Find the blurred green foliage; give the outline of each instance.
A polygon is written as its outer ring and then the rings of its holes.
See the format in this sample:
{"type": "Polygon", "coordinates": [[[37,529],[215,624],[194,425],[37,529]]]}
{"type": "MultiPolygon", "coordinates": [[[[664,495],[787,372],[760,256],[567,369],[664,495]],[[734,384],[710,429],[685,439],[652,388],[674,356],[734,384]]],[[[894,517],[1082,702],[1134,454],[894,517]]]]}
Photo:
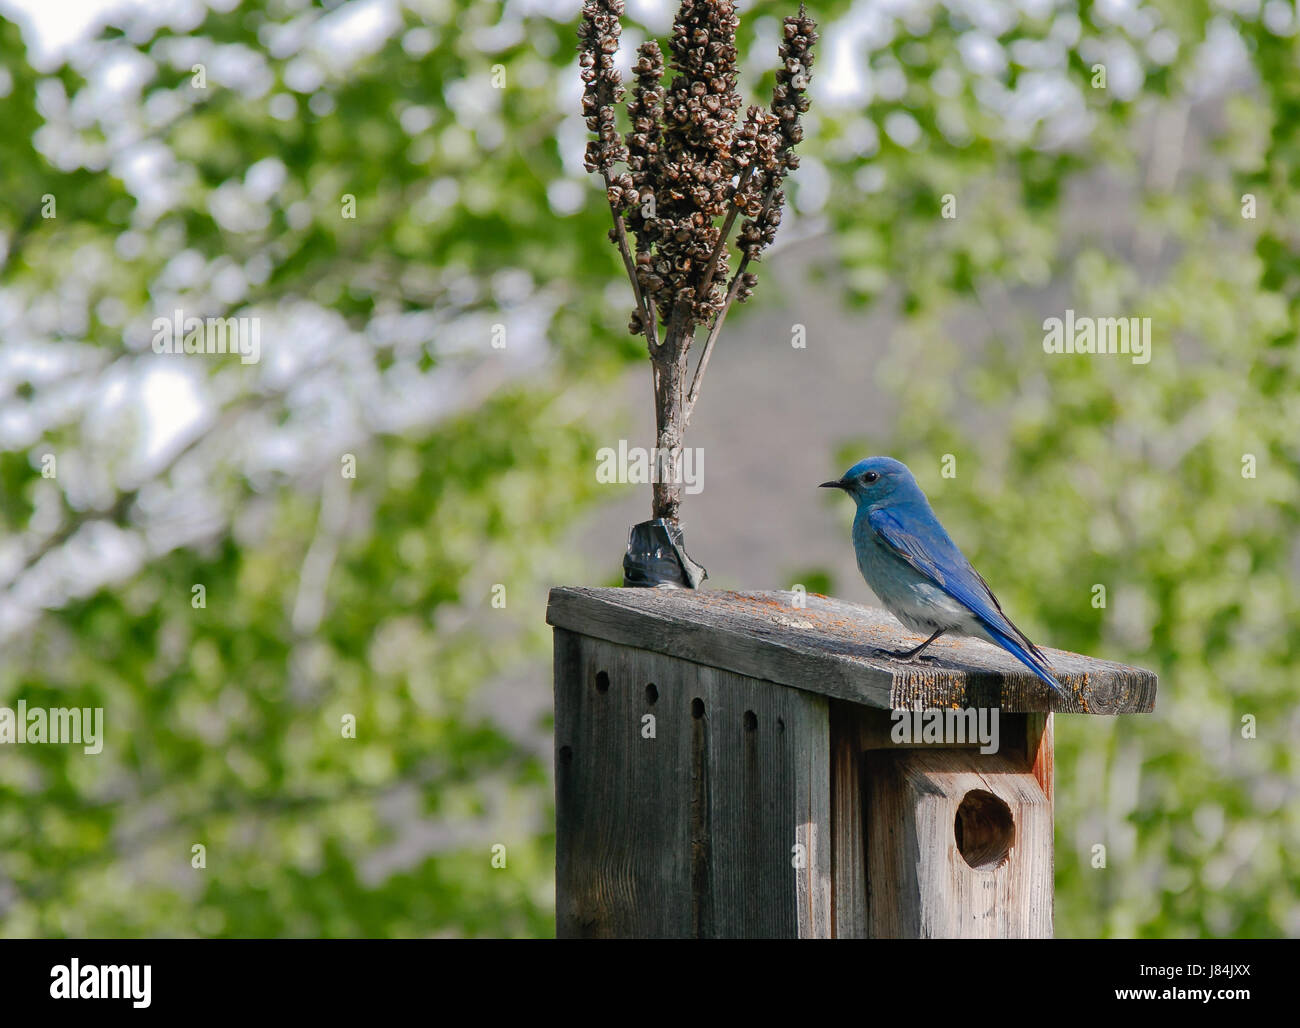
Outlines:
{"type": "MultiPolygon", "coordinates": [[[[1232,95],[1200,162],[1184,159],[1181,135],[1203,75],[1190,45],[1207,24],[1160,7],[1186,33],[1176,74],[1148,80],[1142,124],[1175,133],[1173,175],[1148,174],[1138,195],[1116,197],[1114,209],[1133,221],[1072,228],[1063,194],[1070,170],[1058,162],[1044,190],[1040,155],[995,150],[968,177],[980,197],[971,216],[947,223],[920,216],[872,226],[889,273],[868,255],[858,261],[876,279],[903,282],[911,319],[880,375],[900,401],[892,453],[913,466],[954,536],[970,543],[972,561],[995,580],[1009,610],[1023,611],[1030,636],[1063,648],[1154,668],[1162,679],[1154,717],[1060,718],[1057,728],[1057,932],[1064,936],[1292,936],[1300,934],[1300,777],[1296,756],[1300,606],[1296,588],[1300,499],[1300,364],[1295,193],[1300,131],[1293,100],[1298,37],[1276,33],[1249,18],[1235,24],[1257,74],[1248,95],[1232,95]],[[1051,317],[1065,310],[1150,317],[1155,327],[1151,363],[1137,367],[1126,357],[1044,356],[1041,322],[1006,318],[1013,293],[1051,280],[1069,286],[1051,317]],[[944,453],[958,459],[954,479],[938,474],[944,453]],[[1257,217],[1243,217],[1247,193],[1257,202],[1257,217]],[[1106,589],[1106,607],[1093,606],[1095,584],[1106,589]]],[[[1113,182],[1133,181],[1167,154],[1145,161],[1118,133],[1131,112],[1114,110],[1092,163],[1113,182]]],[[[889,178],[904,195],[942,163],[909,151],[889,178]]],[[[846,190],[833,205],[850,237],[863,223],[846,190]]],[[[867,451],[848,444],[838,456],[844,465],[867,451]]],[[[923,192],[956,192],[949,176],[923,192]]]]}
{"type": "MultiPolygon", "coordinates": [[[[1,20],[0,319],[4,341],[0,490],[6,623],[0,704],[104,706],[109,743],[97,758],[70,747],[7,747],[0,755],[0,932],[9,935],[546,935],[553,931],[551,774],[530,730],[506,730],[483,702],[487,682],[523,666],[546,678],[545,586],[574,572],[555,540],[597,496],[588,461],[615,416],[600,400],[641,347],[624,330],[630,305],[600,192],[581,173],[573,10],[442,0],[404,5],[373,48],[336,61],[312,32],[348,11],[271,0],[208,13],[197,27],[128,23],[48,73],[32,69],[17,27],[1,20]],[[265,312],[290,324],[306,363],[254,368],[217,360],[205,367],[199,432],[157,460],[139,457],[148,422],[101,420],[104,382],[135,380],[156,360],[136,328],[178,302],[207,313],[265,312]],[[540,359],[512,365],[490,349],[493,326],[540,331],[540,359]],[[111,545],[134,554],[125,570],[80,587],[81,562],[111,545]],[[248,213],[236,217],[250,167],[284,171],[248,213]],[[425,416],[395,417],[407,389],[431,396],[425,416]],[[110,95],[99,69],[129,67],[137,84],[110,95]],[[321,598],[305,594],[306,567],[327,568],[321,598]],[[355,455],[358,477],[338,486],[341,455],[355,455]],[[492,584],[508,582],[506,609],[491,607],[492,584]],[[58,478],[41,477],[44,453],[59,455],[58,478]],[[207,846],[207,871],[191,868],[192,845],[207,846]],[[357,197],[357,219],[339,216],[343,193],[357,197]],[[494,843],[508,847],[507,869],[490,866],[494,843]],[[57,197],[58,218],[40,217],[45,195],[57,197]],[[356,717],[358,738],[341,738],[343,716],[356,717]],[[198,527],[178,531],[169,502],[198,527]],[[213,288],[234,267],[243,286],[213,288]]],[[[853,304],[894,303],[906,321],[879,373],[902,412],[889,451],[912,464],[951,529],[1035,639],[1157,669],[1163,684],[1155,717],[1062,720],[1057,729],[1057,922],[1059,935],[1300,935],[1297,681],[1296,533],[1300,415],[1297,40],[1247,15],[1170,0],[1115,22],[1112,5],[1025,4],[977,25],[955,5],[915,4],[858,45],[874,89],[865,104],[813,105],[804,155],[830,182],[823,204],[793,181],[795,213],[829,221],[834,260],[824,269],[853,304]],[[1152,363],[1044,356],[1039,323],[1006,318],[1014,294],[1065,283],[1063,307],[1150,316],[1158,327],[1152,363]],[[1201,42],[1222,28],[1240,39],[1255,80],[1227,100],[1202,157],[1160,178],[1141,148],[1151,126],[1176,125],[1199,95],[1201,42]],[[1126,185],[1123,226],[1069,224],[1071,187],[1098,172],[1126,185]],[[1077,106],[1031,122],[1007,99],[1051,71],[1077,87],[1077,106]],[[1138,62],[1142,86],[1126,100],[1089,86],[1095,62],[1121,51],[1138,62]],[[974,31],[1010,57],[1001,69],[976,73],[962,54],[974,31]],[[926,473],[945,452],[958,457],[956,479],[926,473]],[[1242,193],[1258,196],[1259,218],[1241,218],[1242,193]],[[938,218],[942,195],[957,197],[958,218],[938,218]],[[1067,119],[1084,127],[1069,143],[1053,135],[1067,119]],[[1258,477],[1242,478],[1242,454],[1257,455],[1258,477]],[[1242,716],[1258,718],[1258,739],[1242,739],[1242,716]],[[1107,586],[1107,608],[1092,607],[1093,583],[1107,586]]],[[[741,54],[748,54],[789,8],[763,0],[742,11],[741,54]]],[[[850,4],[820,4],[823,70],[850,4]]],[[[762,97],[771,74],[741,82],[762,97]]]]}

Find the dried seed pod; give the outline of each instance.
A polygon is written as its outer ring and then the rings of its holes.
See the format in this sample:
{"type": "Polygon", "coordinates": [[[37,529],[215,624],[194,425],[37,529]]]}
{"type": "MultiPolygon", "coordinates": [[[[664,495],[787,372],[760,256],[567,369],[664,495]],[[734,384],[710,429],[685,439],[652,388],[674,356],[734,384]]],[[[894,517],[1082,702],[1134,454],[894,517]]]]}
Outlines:
{"type": "MultiPolygon", "coordinates": [[[[808,109],[807,90],[814,57],[813,48],[817,38],[815,24],[801,4],[799,15],[784,20],[778,54],[780,62],[769,115],[761,121],[754,119],[759,128],[753,159],[756,170],[751,179],[752,193],[772,198],[756,211],[752,203],[746,201],[745,212],[749,218],[741,229],[740,247],[750,260],[756,260],[775,237],[785,199],[780,187],[786,175],[799,166],[793,148],[804,137],[799,115],[808,109]]],[[[748,294],[743,283],[737,295],[748,294]]]]}
{"type": "Polygon", "coordinates": [[[622,99],[621,75],[613,65],[613,55],[617,50],[621,26],[619,21],[624,9],[623,0],[585,0],[579,36],[582,42],[579,60],[584,87],[583,110],[589,129],[598,133],[598,140],[588,144],[584,160],[585,166],[591,171],[608,174],[616,163],[626,161],[627,151],[614,129],[615,119],[613,105],[622,99]]]}
{"type": "MultiPolygon", "coordinates": [[[[595,137],[587,145],[583,163],[605,177],[607,199],[635,242],[632,276],[645,296],[656,295],[647,310],[637,310],[628,325],[632,332],[647,332],[646,313],[684,317],[687,329],[714,319],[725,307],[732,260],[719,223],[742,217],[736,245],[748,261],[756,260],[774,238],[782,216],[784,177],[799,165],[792,149],[804,136],[799,116],[808,110],[807,86],[816,38],[815,25],[803,9],[782,24],[775,87],[769,108],[751,107],[741,120],[741,99],[737,91],[736,0],[681,0],[668,45],[671,80],[665,80],[665,55],[653,40],[640,45],[631,67],[635,80],[627,104],[628,130],[619,135],[614,107],[625,95],[616,63],[624,0],[584,0],[579,49],[580,76],[584,85],[581,114],[595,137]],[[701,274],[708,269],[713,273],[706,283],[701,274]]],[[[735,294],[742,302],[751,292],[757,279],[742,266],[735,294]]]]}

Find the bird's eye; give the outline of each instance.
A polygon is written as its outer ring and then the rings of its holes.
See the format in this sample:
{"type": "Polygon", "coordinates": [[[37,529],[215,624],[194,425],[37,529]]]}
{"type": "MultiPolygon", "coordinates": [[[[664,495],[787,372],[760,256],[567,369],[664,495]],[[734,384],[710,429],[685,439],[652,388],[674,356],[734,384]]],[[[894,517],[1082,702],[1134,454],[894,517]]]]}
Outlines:
{"type": "Polygon", "coordinates": [[[875,483],[880,477],[878,473],[874,471],[868,471],[863,476],[863,481],[867,484],[875,483]]]}

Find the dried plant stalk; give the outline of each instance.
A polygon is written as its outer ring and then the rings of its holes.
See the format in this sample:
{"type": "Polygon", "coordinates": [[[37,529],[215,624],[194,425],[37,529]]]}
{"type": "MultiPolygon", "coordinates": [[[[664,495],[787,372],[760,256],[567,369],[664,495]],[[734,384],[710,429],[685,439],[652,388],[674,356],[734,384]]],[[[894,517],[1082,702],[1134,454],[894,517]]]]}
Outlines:
{"type": "Polygon", "coordinates": [[[586,148],[585,167],[603,176],[614,223],[609,237],[620,249],[636,301],[628,330],[646,337],[653,370],[658,458],[652,516],[677,521],[683,494],[679,471],[683,433],[697,400],[708,361],[731,303],[748,299],[757,281],[750,267],[774,239],[785,203],[782,182],[799,165],[793,149],[802,138],[801,115],[808,110],[807,91],[817,33],[804,8],[784,21],[777,81],[769,109],[751,105],[741,121],[735,37],[738,20],[732,0],[682,0],[669,41],[671,81],[664,87],[664,57],[653,40],[638,48],[633,95],[627,103],[628,131],[620,138],[615,110],[625,93],[615,62],[624,6],[622,0],[586,0],[579,32],[584,115],[594,136],[586,148]],[[697,327],[710,329],[688,390],[688,360],[697,327]],[[741,216],[745,217],[736,242],[741,259],[731,274],[730,233],[741,216]]]}

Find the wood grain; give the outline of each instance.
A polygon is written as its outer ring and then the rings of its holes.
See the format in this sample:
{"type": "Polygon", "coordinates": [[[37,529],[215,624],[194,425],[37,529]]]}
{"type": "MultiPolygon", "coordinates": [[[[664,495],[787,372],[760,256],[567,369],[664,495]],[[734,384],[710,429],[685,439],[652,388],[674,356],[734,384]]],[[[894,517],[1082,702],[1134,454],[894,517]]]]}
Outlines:
{"type": "Polygon", "coordinates": [[[828,697],[884,709],[997,706],[1007,712],[1065,712],[1091,714],[1145,713],[1154,709],[1158,677],[1148,670],[1042,647],[1070,695],[1060,699],[1003,650],[977,640],[943,637],[930,646],[925,659],[906,665],[878,652],[906,650],[921,641],[884,611],[809,593],[801,609],[793,592],[727,592],[707,590],[556,587],[551,590],[546,621],[554,626],[612,642],[679,658],[828,697]]]}
{"type": "Polygon", "coordinates": [[[830,937],[831,881],[828,701],[808,692],[779,688],[726,671],[557,629],[555,633],[557,854],[556,888],[558,937],[830,937]],[[655,738],[642,737],[643,715],[655,715],[655,738]],[[653,704],[646,695],[649,684],[655,685],[653,704]]]}
{"type": "Polygon", "coordinates": [[[842,701],[832,701],[830,708],[830,786],[832,853],[832,911],[835,938],[867,938],[867,857],[865,827],[863,819],[863,774],[864,768],[861,721],[864,714],[886,717],[883,711],[870,710],[842,701]]]}
{"type": "MultiPolygon", "coordinates": [[[[866,793],[869,900],[867,929],[872,938],[1046,938],[1052,935],[1052,808],[1033,774],[1020,769],[1023,763],[998,754],[982,755],[953,750],[913,750],[902,752],[877,751],[867,754],[866,793]],[[1006,856],[983,867],[972,867],[961,853],[956,828],[959,808],[971,793],[989,795],[1004,804],[1009,815],[1006,856]]],[[[974,826],[967,824],[967,836],[975,834],[974,826]]]]}

